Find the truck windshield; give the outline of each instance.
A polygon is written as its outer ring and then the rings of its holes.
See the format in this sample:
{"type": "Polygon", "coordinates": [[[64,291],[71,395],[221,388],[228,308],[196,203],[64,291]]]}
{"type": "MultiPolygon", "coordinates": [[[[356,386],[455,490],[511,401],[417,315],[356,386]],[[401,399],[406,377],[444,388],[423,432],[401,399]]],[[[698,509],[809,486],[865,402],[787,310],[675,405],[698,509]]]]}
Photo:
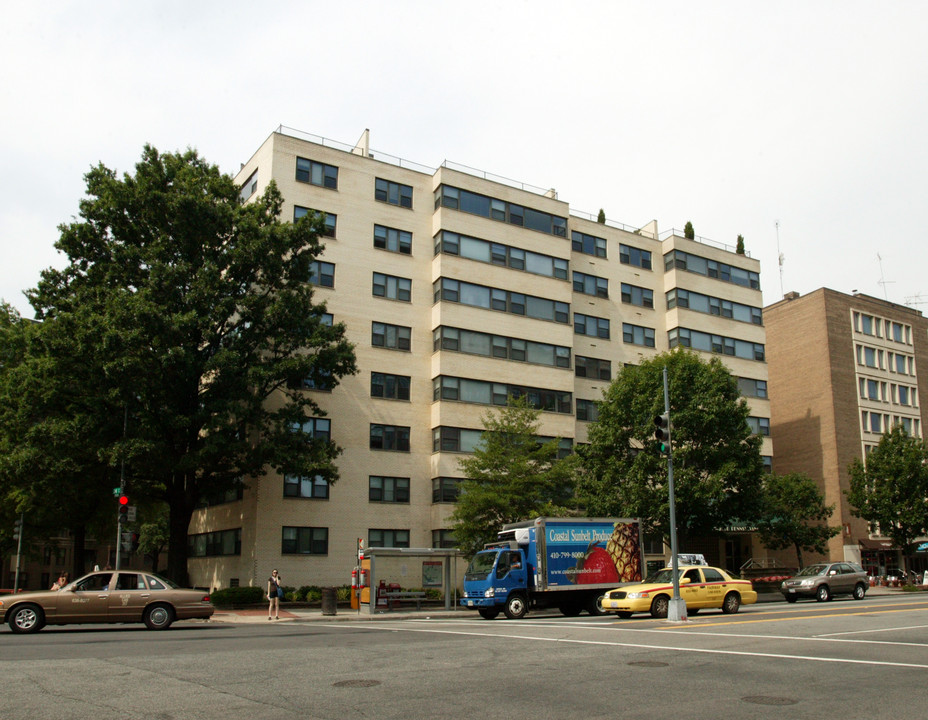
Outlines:
{"type": "Polygon", "coordinates": [[[497,552],[481,552],[474,556],[469,565],[465,573],[465,580],[477,580],[486,579],[492,570],[497,556],[497,552]]]}

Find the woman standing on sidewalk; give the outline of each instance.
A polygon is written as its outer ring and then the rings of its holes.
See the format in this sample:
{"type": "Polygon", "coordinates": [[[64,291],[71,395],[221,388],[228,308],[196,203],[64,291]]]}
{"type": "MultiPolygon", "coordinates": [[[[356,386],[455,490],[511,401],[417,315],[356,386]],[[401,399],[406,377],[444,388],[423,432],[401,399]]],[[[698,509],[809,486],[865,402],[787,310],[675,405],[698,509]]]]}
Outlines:
{"type": "Polygon", "coordinates": [[[282,593],[280,586],[281,580],[277,570],[275,568],[268,580],[268,588],[267,592],[269,601],[268,620],[279,619],[279,598],[282,593]]]}

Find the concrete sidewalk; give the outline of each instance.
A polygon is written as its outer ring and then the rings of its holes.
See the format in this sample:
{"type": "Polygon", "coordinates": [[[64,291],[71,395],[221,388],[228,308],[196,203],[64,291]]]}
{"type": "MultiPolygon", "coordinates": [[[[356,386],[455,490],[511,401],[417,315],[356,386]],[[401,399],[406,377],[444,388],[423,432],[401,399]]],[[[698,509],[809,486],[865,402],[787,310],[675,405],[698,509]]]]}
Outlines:
{"type": "MultiPolygon", "coordinates": [[[[369,614],[366,606],[360,611],[347,608],[338,608],[336,615],[323,615],[320,608],[287,608],[285,604],[280,611],[278,620],[267,620],[267,607],[231,610],[217,609],[211,619],[214,622],[270,624],[298,621],[303,622],[321,621],[334,622],[345,622],[444,618],[473,619],[479,617],[475,611],[462,608],[447,610],[440,606],[418,610],[412,608],[377,612],[369,614]]],[[[880,596],[902,594],[901,588],[890,588],[878,586],[868,588],[867,596],[880,596]]],[[[758,603],[786,603],[781,593],[763,593],[758,595],[758,603]]]]}

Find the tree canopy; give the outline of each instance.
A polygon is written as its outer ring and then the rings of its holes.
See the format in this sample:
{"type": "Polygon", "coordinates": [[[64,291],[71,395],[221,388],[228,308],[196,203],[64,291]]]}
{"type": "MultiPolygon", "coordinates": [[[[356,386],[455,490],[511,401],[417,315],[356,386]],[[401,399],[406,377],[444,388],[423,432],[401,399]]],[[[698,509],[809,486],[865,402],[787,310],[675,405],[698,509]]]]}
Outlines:
{"type": "Polygon", "coordinates": [[[589,426],[589,445],[581,448],[583,470],[578,479],[578,496],[592,515],[639,517],[645,529],[670,534],[666,457],[660,451],[654,436],[654,418],[664,412],[662,370],[668,368],[672,452],[674,471],[677,529],[684,538],[709,533],[739,522],[751,522],[757,518],[763,465],[760,454],[761,438],[753,434],[748,424],[749,409],[728,369],[715,357],[706,363],[693,352],[680,348],[622,369],[605,392],[600,405],[598,420],[589,426]]]}
{"type": "Polygon", "coordinates": [[[803,566],[802,551],[823,554],[827,553],[827,541],[840,533],[841,527],[826,525],[836,506],[824,504],[824,496],[813,479],[804,474],[793,473],[784,475],[770,475],[763,486],[763,509],[758,525],[758,533],[764,545],[772,550],[795,549],[799,569],[803,566]]]}
{"type": "Polygon", "coordinates": [[[855,458],[850,467],[849,489],[846,493],[854,515],[878,525],[880,534],[891,539],[896,547],[902,549],[904,557],[911,550],[911,546],[917,538],[928,535],[928,443],[907,433],[902,426],[898,425],[882,436],[879,444],[868,453],[865,463],[855,458]]]}
{"type": "Polygon", "coordinates": [[[574,461],[572,457],[558,459],[558,439],[539,443],[538,433],[540,412],[530,407],[525,398],[510,399],[509,406],[497,412],[488,412],[483,418],[484,432],[474,454],[458,461],[465,478],[459,482],[459,498],[452,516],[456,545],[469,557],[493,540],[504,524],[547,515],[560,516],[571,512],[573,492],[572,475],[574,461]]]}
{"type": "Polygon", "coordinates": [[[328,440],[300,432],[307,418],[324,414],[303,386],[334,387],[342,376],[356,372],[353,348],[344,337],[345,327],[327,320],[324,304],[313,303],[314,262],[321,252],[322,217],[314,214],[293,223],[281,221],[282,197],[272,182],[260,196],[245,205],[235,181],[192,151],[163,154],[147,145],[133,174],[121,177],[101,164],[86,174],[87,194],[74,221],[61,226],[57,248],[68,257],[65,268],[44,270],[37,287],[27,293],[40,321],[36,340],[7,391],[17,396],[17,418],[1,432],[31,459],[48,450],[49,458],[30,479],[24,467],[7,467],[6,479],[16,487],[30,489],[31,505],[42,505],[42,496],[34,487],[44,482],[66,491],[69,482],[82,477],[81,494],[102,506],[123,466],[130,497],[165,501],[169,510],[168,574],[180,582],[186,582],[187,530],[194,509],[203,497],[226,490],[271,468],[283,474],[320,476],[333,483],[339,477],[334,461],[340,450],[328,440]],[[31,419],[39,425],[20,440],[13,433],[31,419]]]}

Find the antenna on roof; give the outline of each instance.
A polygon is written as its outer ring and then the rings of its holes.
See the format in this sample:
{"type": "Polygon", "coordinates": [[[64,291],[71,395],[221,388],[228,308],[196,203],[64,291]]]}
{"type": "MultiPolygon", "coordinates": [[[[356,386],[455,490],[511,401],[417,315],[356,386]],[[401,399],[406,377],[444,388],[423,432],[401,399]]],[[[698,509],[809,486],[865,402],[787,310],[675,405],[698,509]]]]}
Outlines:
{"type": "Polygon", "coordinates": [[[888,300],[888,295],[886,289],[886,285],[896,282],[894,281],[886,281],[884,278],[882,266],[882,261],[881,257],[879,253],[877,253],[877,256],[880,267],[880,279],[877,283],[882,286],[884,291],[884,299],[888,300]]]}
{"type": "Polygon", "coordinates": [[[785,257],[781,251],[780,253],[779,232],[779,220],[775,221],[777,244],[778,261],[781,291],[781,297],[784,293],[783,276],[783,269],[785,257]]]}

